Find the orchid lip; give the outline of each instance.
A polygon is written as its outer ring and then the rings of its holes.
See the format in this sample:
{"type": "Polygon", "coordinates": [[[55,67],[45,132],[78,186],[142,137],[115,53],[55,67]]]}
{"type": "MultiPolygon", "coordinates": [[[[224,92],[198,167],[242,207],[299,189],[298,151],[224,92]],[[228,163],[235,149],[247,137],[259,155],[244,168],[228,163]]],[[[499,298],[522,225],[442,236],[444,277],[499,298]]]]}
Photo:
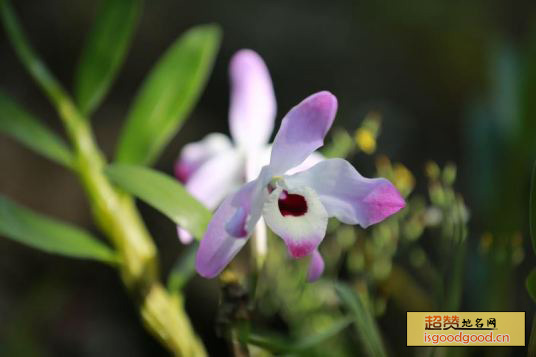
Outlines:
{"type": "Polygon", "coordinates": [[[308,206],[306,200],[302,195],[296,194],[291,194],[284,190],[281,194],[278,200],[278,205],[280,212],[283,216],[292,216],[297,217],[302,216],[306,214],[308,210],[308,206]]]}

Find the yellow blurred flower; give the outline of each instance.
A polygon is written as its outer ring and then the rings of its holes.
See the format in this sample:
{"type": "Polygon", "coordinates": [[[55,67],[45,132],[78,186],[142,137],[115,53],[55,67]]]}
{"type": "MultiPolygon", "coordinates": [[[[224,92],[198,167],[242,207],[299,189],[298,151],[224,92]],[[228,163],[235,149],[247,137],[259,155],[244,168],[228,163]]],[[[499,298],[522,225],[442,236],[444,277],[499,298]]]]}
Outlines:
{"type": "Polygon", "coordinates": [[[355,141],[360,150],[368,154],[374,153],[376,149],[376,138],[370,130],[363,128],[359,128],[355,134],[355,141]]]}
{"type": "Polygon", "coordinates": [[[394,178],[393,182],[396,187],[405,195],[409,194],[413,189],[415,185],[415,181],[414,177],[410,171],[404,165],[399,163],[395,163],[393,169],[394,174],[394,178]]]}

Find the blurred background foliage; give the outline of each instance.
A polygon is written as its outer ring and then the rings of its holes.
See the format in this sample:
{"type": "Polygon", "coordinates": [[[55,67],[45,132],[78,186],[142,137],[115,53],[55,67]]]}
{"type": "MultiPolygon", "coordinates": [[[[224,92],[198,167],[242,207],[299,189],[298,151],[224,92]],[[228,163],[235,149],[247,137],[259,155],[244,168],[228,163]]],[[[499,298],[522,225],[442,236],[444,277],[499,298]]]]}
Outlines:
{"type": "MultiPolygon", "coordinates": [[[[525,278],[536,262],[528,234],[528,204],[530,173],[536,154],[536,4],[532,1],[446,1],[442,0],[378,1],[212,1],[195,2],[159,0],[146,3],[128,56],[111,91],[93,120],[99,142],[110,158],[128,108],[145,74],[176,36],[194,25],[215,22],[223,27],[223,43],[207,88],[191,116],[155,165],[170,174],[180,147],[213,131],[227,132],[228,92],[227,66],[231,55],[240,48],[251,48],[263,55],[273,78],[281,117],[292,105],[316,90],[327,89],[339,96],[340,110],[325,155],[348,157],[365,176],[381,175],[393,180],[410,202],[406,211],[369,230],[332,224],[322,248],[327,267],[326,278],[309,286],[293,278],[304,270],[300,263],[288,263],[281,242],[272,237],[267,264],[257,277],[243,278],[248,257],[238,260],[219,282],[194,277],[187,285],[186,306],[211,355],[224,355],[244,342],[259,346],[259,355],[269,338],[272,353],[349,354],[359,346],[364,352],[379,353],[368,341],[383,339],[388,354],[405,355],[405,310],[504,310],[527,311],[527,339],[535,309],[525,289],[525,278]],[[380,335],[362,335],[349,327],[356,312],[368,311],[377,318],[380,335]],[[348,302],[348,287],[359,294],[362,306],[349,304],[342,310],[336,301],[348,302]],[[324,337],[313,349],[306,337],[324,331],[324,337]],[[333,277],[345,283],[333,289],[333,277]]],[[[0,354],[21,356],[166,355],[165,351],[146,334],[116,275],[106,266],[44,254],[2,239],[0,243],[0,354]]],[[[94,230],[85,198],[74,177],[11,140],[0,136],[0,192],[29,207],[94,230]]],[[[77,0],[50,0],[43,2],[20,0],[14,4],[34,46],[61,81],[71,90],[74,70],[96,10],[96,2],[77,0]]],[[[0,36],[0,87],[61,133],[53,110],[26,74],[1,31],[0,36]]],[[[164,273],[168,271],[185,248],[178,244],[174,224],[148,206],[139,205],[160,250],[164,273]]],[[[455,354],[525,355],[526,348],[476,349],[456,349],[455,354]]],[[[454,353],[436,349],[437,354],[454,353]]],[[[417,354],[431,351],[412,349],[417,354]]]]}

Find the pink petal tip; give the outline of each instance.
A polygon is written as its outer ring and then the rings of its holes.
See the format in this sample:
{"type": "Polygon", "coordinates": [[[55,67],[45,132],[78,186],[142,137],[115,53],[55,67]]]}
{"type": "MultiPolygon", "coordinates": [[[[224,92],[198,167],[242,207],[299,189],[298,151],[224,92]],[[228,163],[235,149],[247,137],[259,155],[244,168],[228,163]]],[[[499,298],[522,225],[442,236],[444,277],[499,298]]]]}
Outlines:
{"type": "Polygon", "coordinates": [[[367,204],[369,224],[374,224],[383,221],[383,220],[404,208],[406,204],[404,199],[396,188],[390,182],[386,181],[375,188],[363,201],[367,204]]]}

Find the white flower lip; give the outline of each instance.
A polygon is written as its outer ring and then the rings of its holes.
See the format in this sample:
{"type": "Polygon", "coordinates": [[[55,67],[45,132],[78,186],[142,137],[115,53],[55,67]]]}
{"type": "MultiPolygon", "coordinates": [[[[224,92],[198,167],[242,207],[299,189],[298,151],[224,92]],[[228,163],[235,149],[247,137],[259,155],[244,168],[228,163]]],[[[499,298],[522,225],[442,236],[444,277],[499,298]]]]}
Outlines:
{"type": "Polygon", "coordinates": [[[264,204],[263,211],[263,218],[270,229],[284,240],[292,257],[299,258],[309,255],[320,243],[324,237],[327,228],[328,216],[325,209],[314,190],[308,187],[303,187],[296,189],[291,192],[287,191],[289,195],[297,195],[303,198],[307,206],[307,210],[300,215],[284,214],[281,210],[279,205],[281,197],[285,195],[283,188],[279,187],[274,190],[264,204]]]}

